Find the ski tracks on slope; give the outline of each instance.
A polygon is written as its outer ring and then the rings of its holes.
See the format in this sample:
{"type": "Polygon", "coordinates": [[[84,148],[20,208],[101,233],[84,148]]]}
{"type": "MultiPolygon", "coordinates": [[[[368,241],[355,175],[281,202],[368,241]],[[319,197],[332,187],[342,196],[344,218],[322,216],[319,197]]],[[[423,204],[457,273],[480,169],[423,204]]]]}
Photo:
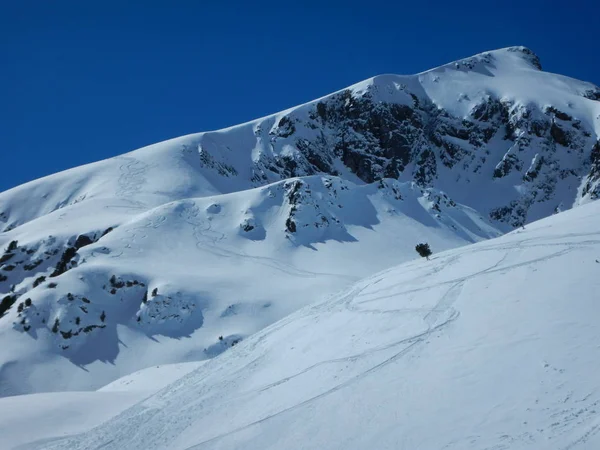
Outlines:
{"type": "Polygon", "coordinates": [[[200,217],[200,209],[195,203],[186,204],[179,217],[192,227],[192,233],[195,240],[197,248],[221,257],[246,259],[256,263],[279,271],[288,275],[305,278],[313,278],[321,276],[335,277],[345,279],[349,281],[356,281],[358,277],[337,274],[307,271],[273,258],[262,256],[249,255],[240,251],[234,251],[226,248],[223,241],[226,241],[226,234],[213,229],[210,220],[202,220],[200,217]]]}
{"type": "MultiPolygon", "coordinates": [[[[303,375],[317,368],[327,365],[351,362],[399,347],[398,351],[367,369],[324,391],[307,399],[257,420],[204,441],[188,448],[185,450],[196,450],[225,437],[262,423],[276,417],[299,409],[311,403],[349,386],[363,379],[384,367],[398,360],[415,349],[421,344],[425,343],[432,333],[439,331],[455,321],[461,314],[451,306],[460,295],[463,282],[458,282],[449,289],[436,304],[433,308],[427,310],[426,314],[422,318],[426,326],[424,331],[391,343],[367,349],[359,353],[339,358],[317,362],[299,372],[263,386],[235,398],[237,400],[241,398],[259,394],[303,375]]],[[[341,299],[337,304],[343,303],[347,306],[371,284],[367,284],[361,288],[353,290],[341,299]]],[[[371,311],[359,310],[348,308],[353,312],[362,313],[371,311]]],[[[412,312],[422,311],[424,309],[413,309],[412,312]]]]}
{"type": "MultiPolygon", "coordinates": [[[[508,250],[538,246],[548,246],[548,244],[531,244],[533,240],[529,240],[503,247],[484,248],[480,251],[505,250],[497,262],[489,267],[466,276],[443,282],[424,288],[415,289],[380,297],[357,303],[361,304],[449,284],[452,285],[435,305],[423,315],[423,320],[427,327],[426,331],[387,345],[372,348],[360,353],[341,358],[319,362],[295,374],[261,387],[254,391],[241,396],[245,396],[265,391],[285,383],[323,365],[348,362],[402,345],[405,345],[397,353],[366,370],[323,392],[282,410],[240,427],[209,439],[190,447],[185,450],[196,450],[225,437],[244,430],[286,413],[293,411],[344,388],[366,377],[370,374],[397,360],[425,341],[432,333],[441,329],[457,319],[460,313],[452,306],[459,297],[465,283],[469,280],[482,275],[494,273],[500,271],[506,271],[559,257],[576,249],[600,243],[596,240],[573,242],[556,243],[557,246],[566,247],[556,252],[521,263],[503,266],[509,254],[508,250]],[[439,319],[445,315],[444,320],[439,319]]],[[[412,309],[408,308],[386,311],[377,310],[359,309],[354,306],[354,299],[368,287],[378,282],[376,281],[344,296],[337,304],[345,304],[350,311],[357,312],[371,313],[394,312],[423,312],[423,308],[412,309]]],[[[561,450],[569,450],[587,441],[600,430],[600,425],[594,425],[583,435],[561,450]]],[[[583,235],[556,236],[556,239],[563,238],[583,237],[588,236],[583,235]]],[[[440,272],[444,266],[433,269],[432,274],[440,272]]]]}

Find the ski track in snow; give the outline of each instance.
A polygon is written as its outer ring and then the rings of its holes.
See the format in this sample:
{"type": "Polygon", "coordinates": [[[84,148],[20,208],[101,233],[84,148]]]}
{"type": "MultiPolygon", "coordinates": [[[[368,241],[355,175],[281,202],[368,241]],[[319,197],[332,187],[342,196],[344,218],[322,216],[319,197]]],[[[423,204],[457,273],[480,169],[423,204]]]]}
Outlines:
{"type": "MultiPolygon", "coordinates": [[[[319,362],[295,374],[264,386],[245,395],[252,395],[273,388],[305,374],[314,369],[324,365],[351,361],[405,344],[405,347],[390,357],[348,380],[302,402],[238,428],[229,431],[187,448],[186,450],[199,449],[206,445],[222,438],[262,423],[280,415],[293,411],[341,389],[363,378],[388,364],[392,363],[422,343],[435,331],[439,330],[458,319],[460,312],[452,309],[452,305],[459,296],[465,282],[479,276],[505,270],[509,270],[558,257],[586,244],[598,244],[600,241],[585,241],[574,243],[563,243],[567,248],[547,256],[517,264],[505,266],[501,266],[506,259],[509,253],[505,252],[499,260],[491,266],[473,274],[453,280],[419,289],[405,291],[360,302],[359,304],[381,300],[425,289],[429,290],[438,286],[450,284],[451,286],[434,307],[428,310],[422,319],[427,325],[427,329],[423,332],[382,347],[376,347],[363,352],[346,357],[319,362]],[[451,312],[446,319],[438,323],[440,317],[449,311],[451,312]]],[[[356,296],[370,285],[365,287],[343,298],[343,302],[349,310],[357,312],[383,313],[383,310],[363,310],[351,307],[356,296]]],[[[487,248],[479,251],[506,250],[525,247],[521,243],[533,241],[529,240],[509,246],[487,248]]],[[[400,310],[388,310],[384,312],[399,312],[404,313],[419,312],[423,309],[404,308],[400,310]]],[[[437,271],[441,271],[445,266],[440,265],[437,271]]],[[[592,233],[599,236],[600,233],[592,233]]]]}
{"type": "Polygon", "coordinates": [[[303,270],[277,259],[263,256],[256,256],[234,251],[225,247],[222,242],[226,239],[225,234],[212,229],[211,220],[199,220],[200,209],[197,205],[193,204],[189,206],[185,204],[184,212],[180,213],[179,217],[193,227],[193,236],[196,242],[196,248],[207,251],[217,256],[231,258],[231,257],[247,259],[259,264],[282,272],[289,275],[305,278],[313,278],[319,276],[335,277],[351,281],[357,281],[356,277],[339,274],[326,273],[303,270]]]}
{"type": "MultiPolygon", "coordinates": [[[[365,355],[396,346],[403,343],[411,343],[407,347],[393,356],[356,377],[304,402],[244,426],[189,447],[187,450],[198,449],[209,443],[263,422],[286,412],[291,411],[323,396],[336,391],[400,357],[421,342],[433,332],[459,317],[458,311],[447,320],[439,325],[434,326],[440,315],[447,311],[458,297],[464,283],[474,277],[499,271],[510,270],[559,257],[569,252],[589,245],[600,244],[600,241],[589,240],[576,242],[567,242],[549,245],[567,247],[562,250],[549,255],[522,263],[505,266],[501,266],[508,256],[508,251],[492,266],[474,274],[425,288],[429,289],[442,285],[451,284],[451,286],[434,307],[427,312],[423,319],[429,326],[426,332],[381,348],[377,348],[355,355],[344,358],[321,362],[310,367],[295,375],[288,377],[264,387],[263,390],[282,384],[313,369],[318,366],[325,364],[354,360],[365,355]]],[[[596,409],[600,403],[600,399],[584,407],[570,408],[551,415],[557,421],[551,425],[556,435],[561,435],[561,429],[571,430],[573,426],[572,422],[587,413],[588,418],[596,417],[596,409]]],[[[600,425],[594,424],[583,435],[560,449],[569,450],[584,444],[594,435],[600,431],[600,425]]],[[[542,244],[531,244],[531,242],[545,238],[521,241],[513,246],[491,246],[478,251],[501,250],[507,250],[516,248],[549,246],[542,244]]],[[[379,313],[392,313],[396,312],[407,313],[422,311],[418,309],[405,308],[396,310],[362,310],[350,307],[353,311],[379,313]]],[[[396,296],[418,291],[422,289],[409,290],[360,302],[360,304],[386,299],[396,296]]],[[[553,236],[552,239],[577,237],[586,237],[600,233],[586,233],[582,234],[568,234],[560,236],[553,236]]],[[[507,443],[494,445],[485,449],[496,450],[508,449],[512,446],[507,443]]],[[[343,300],[347,305],[351,305],[353,299],[361,291],[347,297],[343,300]]],[[[506,435],[501,439],[510,440],[513,445],[518,440],[506,435]]],[[[585,418],[576,424],[581,426],[585,418]]],[[[398,287],[393,284],[390,288],[398,287]]],[[[569,400],[568,396],[565,401],[569,400]]]]}

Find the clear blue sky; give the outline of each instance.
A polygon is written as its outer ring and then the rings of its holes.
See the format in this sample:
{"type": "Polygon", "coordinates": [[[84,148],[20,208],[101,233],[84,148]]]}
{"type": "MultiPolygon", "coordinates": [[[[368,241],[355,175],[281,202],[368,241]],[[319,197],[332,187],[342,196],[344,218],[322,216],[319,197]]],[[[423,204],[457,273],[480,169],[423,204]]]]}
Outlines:
{"type": "Polygon", "coordinates": [[[544,69],[600,84],[599,34],[600,1],[446,1],[298,1],[118,1],[4,0],[0,9],[0,183],[0,191],[60,170],[106,158],[172,137],[236,124],[305,102],[380,73],[414,73],[483,51],[514,45],[527,45],[540,56],[544,69]]]}

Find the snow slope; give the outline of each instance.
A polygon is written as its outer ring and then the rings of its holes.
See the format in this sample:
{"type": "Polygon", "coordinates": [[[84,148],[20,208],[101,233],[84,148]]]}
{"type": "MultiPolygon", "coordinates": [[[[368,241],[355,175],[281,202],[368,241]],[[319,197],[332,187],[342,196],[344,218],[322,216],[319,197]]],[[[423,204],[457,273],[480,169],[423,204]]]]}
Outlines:
{"type": "Polygon", "coordinates": [[[19,447],[28,443],[44,441],[87,431],[113,417],[127,408],[158,391],[179,378],[200,366],[203,362],[192,362],[177,364],[151,367],[134,373],[113,382],[97,391],[79,392],[60,392],[24,395],[0,398],[0,448],[6,449],[19,447]]]}
{"type": "Polygon", "coordinates": [[[335,177],[314,177],[284,181],[263,187],[235,193],[170,202],[138,214],[104,234],[108,222],[96,223],[103,215],[96,202],[66,207],[60,211],[65,226],[50,214],[26,223],[9,233],[18,243],[8,264],[14,265],[6,283],[14,285],[15,304],[0,321],[0,391],[1,395],[62,390],[92,390],[126,374],[152,365],[209,359],[257,331],[301,307],[314,298],[326,297],[362,277],[413,257],[415,241],[426,240],[437,251],[495,236],[500,233],[472,209],[458,205],[443,195],[390,179],[379,184],[359,185],[335,177]],[[90,242],[77,250],[64,273],[54,276],[59,258],[76,245],[77,230],[86,230],[90,242]],[[32,273],[27,270],[27,259],[41,262],[32,273]]]}
{"type": "Polygon", "coordinates": [[[429,241],[435,253],[494,237],[528,222],[590,201],[600,196],[600,87],[543,71],[537,57],[525,47],[511,47],[473,56],[415,75],[381,75],[295,108],[226,129],[184,136],[27,183],[0,194],[0,380],[0,396],[39,392],[94,389],[145,367],[210,359],[260,330],[313,301],[325,299],[363,277],[413,258],[415,243],[429,241]]]}
{"type": "Polygon", "coordinates": [[[0,448],[7,450],[14,449],[32,442],[42,442],[87,431],[113,417],[130,406],[144,399],[147,395],[137,392],[55,392],[24,395],[0,398],[0,448]]]}
{"type": "Polygon", "coordinates": [[[28,448],[63,449],[303,449],[538,449],[595,449],[600,447],[599,327],[597,294],[600,284],[600,203],[595,202],[540,221],[499,238],[438,254],[430,261],[418,260],[389,269],[359,282],[338,296],[304,308],[263,330],[102,425],[81,435],[28,448]]]}
{"type": "Polygon", "coordinates": [[[197,368],[204,364],[205,361],[192,362],[154,366],[138,371],[120,378],[97,390],[97,392],[140,392],[149,395],[156,392],[197,368]]]}

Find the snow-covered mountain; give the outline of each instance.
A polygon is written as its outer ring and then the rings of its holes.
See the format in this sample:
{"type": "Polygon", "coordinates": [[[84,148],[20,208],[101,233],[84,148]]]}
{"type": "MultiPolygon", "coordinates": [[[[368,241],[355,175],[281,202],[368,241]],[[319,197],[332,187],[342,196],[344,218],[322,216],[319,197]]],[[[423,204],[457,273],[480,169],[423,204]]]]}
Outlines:
{"type": "Polygon", "coordinates": [[[334,177],[315,176],[283,181],[260,188],[230,194],[175,201],[133,215],[127,208],[120,222],[115,222],[113,210],[101,206],[103,200],[78,203],[27,223],[12,231],[4,261],[5,283],[16,287],[3,298],[13,298],[13,305],[0,320],[0,337],[5,344],[0,351],[4,363],[0,372],[4,394],[98,387],[120,376],[151,365],[209,358],[318,297],[329,295],[364,276],[413,257],[415,241],[428,240],[435,249],[450,248],[500,234],[473,210],[456,204],[443,195],[389,179],[379,184],[359,185],[334,177]],[[109,226],[103,211],[114,221],[109,226]],[[58,375],[48,378],[49,369],[58,375]]]}
{"type": "Polygon", "coordinates": [[[185,136],[37,180],[0,194],[0,341],[0,395],[48,391],[96,388],[132,372],[152,365],[209,359],[311,302],[326,298],[365,276],[415,257],[414,244],[427,240],[436,252],[494,237],[522,224],[595,199],[600,192],[600,88],[586,83],[542,71],[537,57],[527,48],[514,47],[485,53],[412,76],[382,75],[293,109],[227,129],[185,136]]]}
{"type": "Polygon", "coordinates": [[[532,224],[498,238],[434,255],[430,261],[422,259],[394,267],[358,282],[340,294],[304,308],[252,336],[218,357],[196,366],[150,369],[126,378],[96,392],[34,395],[0,399],[0,431],[27,448],[52,450],[129,449],[401,449],[600,449],[600,393],[598,381],[600,329],[597,325],[600,278],[600,202],[594,202],[532,224]],[[86,409],[87,423],[71,419],[70,413],[86,409]],[[161,390],[160,374],[170,381],[176,371],[182,376],[161,390]],[[140,391],[159,391],[141,401],[140,391]],[[63,439],[55,438],[78,431],[83,433],[63,439]],[[22,411],[18,421],[11,412],[22,411]]]}

